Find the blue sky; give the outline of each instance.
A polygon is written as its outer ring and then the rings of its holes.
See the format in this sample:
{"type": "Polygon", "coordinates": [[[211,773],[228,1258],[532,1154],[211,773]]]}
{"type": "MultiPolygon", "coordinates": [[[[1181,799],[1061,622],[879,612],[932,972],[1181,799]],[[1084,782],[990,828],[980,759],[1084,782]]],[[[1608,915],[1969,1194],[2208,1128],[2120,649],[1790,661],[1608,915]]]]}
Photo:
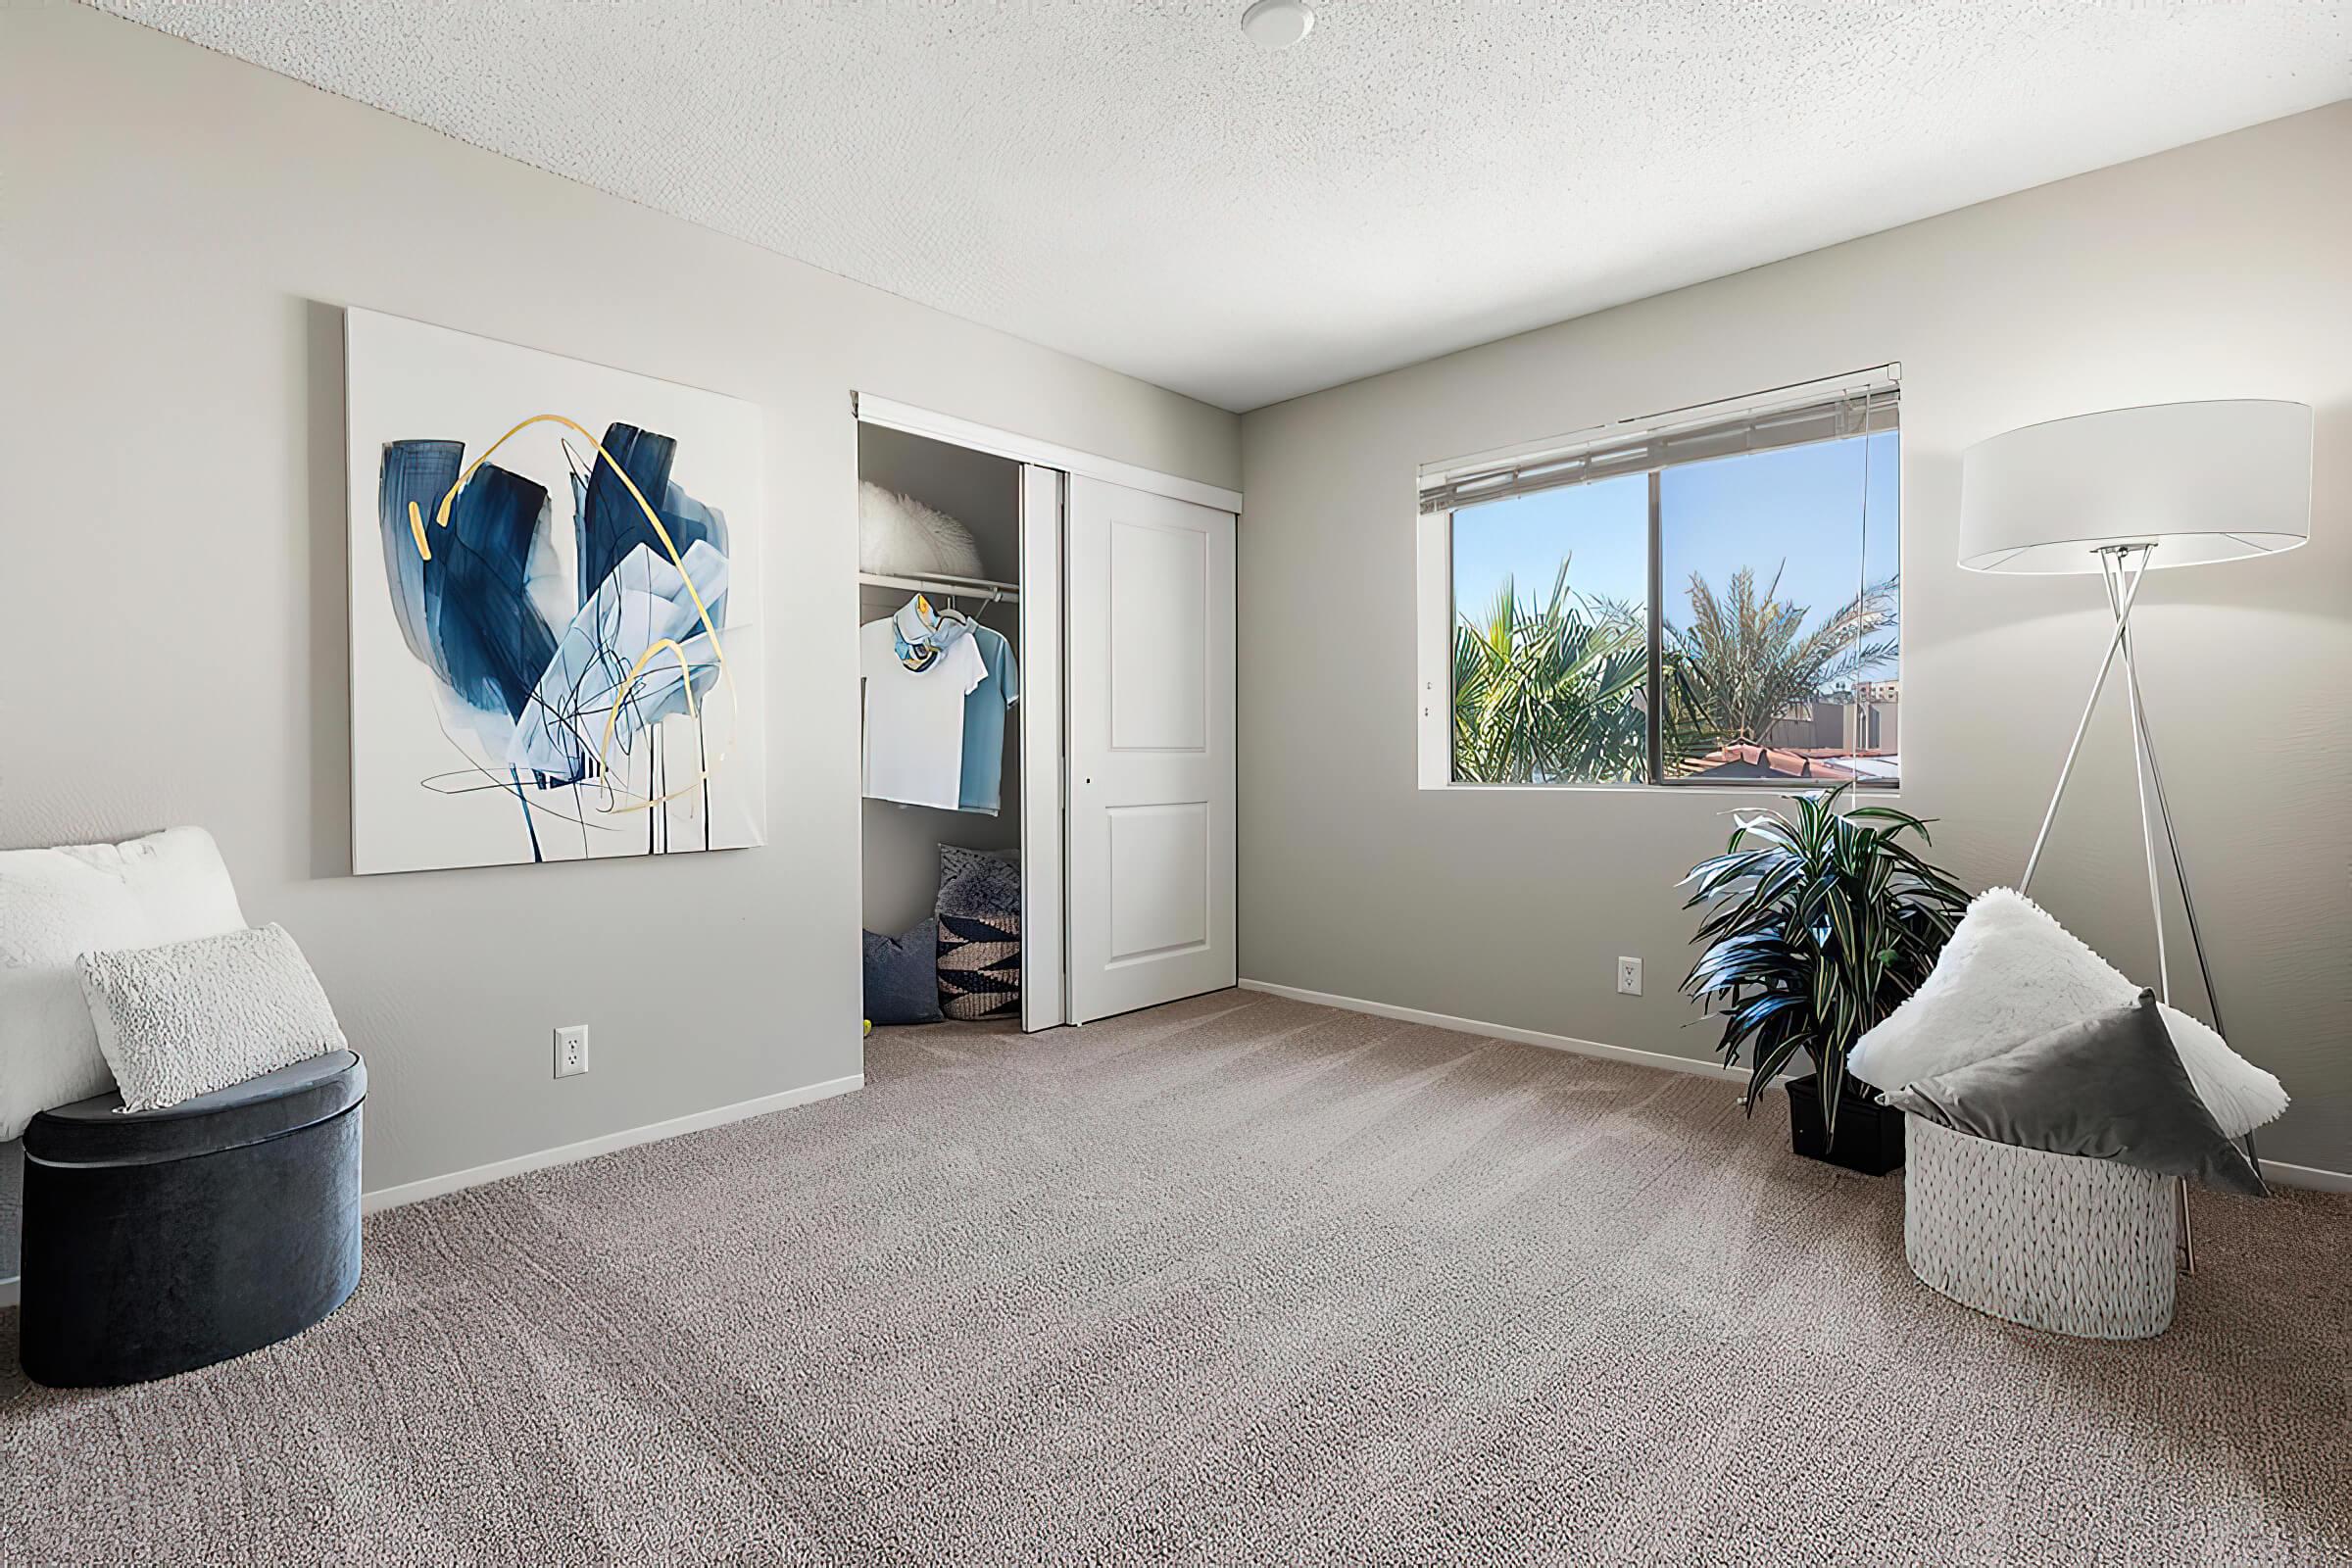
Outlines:
{"type": "MultiPolygon", "coordinates": [[[[1661,490],[1664,579],[1668,620],[1682,618],[1689,576],[1695,569],[1720,588],[1740,565],[1753,565],[1764,581],[1785,559],[1780,597],[1811,608],[1810,626],[1851,598],[1864,574],[1874,581],[1896,571],[1899,490],[1896,432],[1875,434],[1675,466],[1664,471],[1661,490]],[[1867,443],[1869,501],[1867,540],[1860,522],[1867,443]]],[[[1457,608],[1481,619],[1508,574],[1523,602],[1546,596],[1561,555],[1573,552],[1569,583],[1580,592],[1641,602],[1646,597],[1646,475],[1635,474],[1464,509],[1453,516],[1454,578],[1457,608]]],[[[1882,667],[1869,673],[1885,679],[1894,671],[1882,667]]]]}

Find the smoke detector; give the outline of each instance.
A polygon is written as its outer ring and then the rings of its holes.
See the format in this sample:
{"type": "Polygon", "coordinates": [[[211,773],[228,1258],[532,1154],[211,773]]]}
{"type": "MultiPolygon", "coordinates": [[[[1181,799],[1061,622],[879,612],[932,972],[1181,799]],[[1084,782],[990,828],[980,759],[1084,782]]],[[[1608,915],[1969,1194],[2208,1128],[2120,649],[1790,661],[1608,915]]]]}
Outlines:
{"type": "Polygon", "coordinates": [[[1313,26],[1314,13],[1306,0],[1254,0],[1241,16],[1241,28],[1250,41],[1269,51],[1286,49],[1303,39],[1313,26]]]}

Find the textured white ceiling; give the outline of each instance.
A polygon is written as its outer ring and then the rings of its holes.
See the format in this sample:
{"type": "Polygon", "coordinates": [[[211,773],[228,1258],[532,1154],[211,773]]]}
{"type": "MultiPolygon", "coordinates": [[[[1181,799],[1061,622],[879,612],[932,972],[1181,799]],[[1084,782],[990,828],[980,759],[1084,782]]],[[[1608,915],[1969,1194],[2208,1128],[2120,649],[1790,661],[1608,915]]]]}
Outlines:
{"type": "Polygon", "coordinates": [[[1311,35],[1287,53],[1262,53],[1240,34],[1241,0],[670,0],[592,6],[561,0],[96,0],[113,11],[772,250],[1239,411],[2352,95],[2352,4],[2172,4],[2146,0],[1322,0],[1311,35]]]}

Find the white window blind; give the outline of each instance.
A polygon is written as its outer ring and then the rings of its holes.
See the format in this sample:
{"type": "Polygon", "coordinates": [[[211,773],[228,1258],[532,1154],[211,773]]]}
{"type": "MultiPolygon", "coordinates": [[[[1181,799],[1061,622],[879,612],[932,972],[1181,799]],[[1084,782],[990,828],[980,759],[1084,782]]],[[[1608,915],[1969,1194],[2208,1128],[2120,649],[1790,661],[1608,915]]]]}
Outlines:
{"type": "Polygon", "coordinates": [[[1898,423],[1899,365],[1886,365],[1829,379],[1781,388],[1754,397],[1646,416],[1529,447],[1424,467],[1419,480],[1419,511],[1424,514],[1446,513],[1462,507],[1695,462],[1894,429],[1898,423]]]}

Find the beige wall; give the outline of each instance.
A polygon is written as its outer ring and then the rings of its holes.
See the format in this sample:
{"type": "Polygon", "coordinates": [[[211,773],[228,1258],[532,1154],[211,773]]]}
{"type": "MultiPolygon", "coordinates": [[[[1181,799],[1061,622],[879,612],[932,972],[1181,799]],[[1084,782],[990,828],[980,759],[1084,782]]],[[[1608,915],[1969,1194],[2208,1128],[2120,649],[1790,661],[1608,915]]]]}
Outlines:
{"type": "MultiPolygon", "coordinates": [[[[1720,846],[1735,798],[1713,793],[1418,792],[1414,760],[1413,490],[1417,464],[1888,361],[1903,364],[1905,649],[1902,695],[1903,805],[1937,818],[1936,850],[1973,887],[2015,879],[2087,687],[2107,615],[2096,579],[1978,577],[1954,565],[1959,453],[1973,441],[2030,421],[2113,406],[2222,395],[2302,399],[2318,408],[2316,541],[2293,556],[2152,577],[2136,613],[2143,677],[2234,1044],[2283,1078],[2298,1104],[2263,1144],[2267,1157],[2352,1172],[2352,893],[2345,837],[2352,808],[2352,104],[2343,104],[1273,407],[1246,416],[1240,574],[1242,973],[1256,979],[1686,1056],[1705,1056],[1713,1036],[1674,995],[1692,923],[1671,886],[1690,861],[1720,846]],[[1646,958],[1646,997],[1614,995],[1612,961],[1621,953],[1646,958]]],[[[2126,729],[2115,706],[2096,728],[2035,897],[2135,977],[2154,974],[2126,729]]]]}
{"type": "Polygon", "coordinates": [[[1239,479],[1234,416],[682,223],[129,24],[64,5],[0,11],[0,137],[5,141],[7,483],[0,613],[12,656],[0,684],[0,846],[114,838],[182,821],[207,824],[221,841],[251,919],[282,921],[303,943],[371,1071],[367,1186],[380,1188],[858,1072],[858,725],[854,642],[856,436],[848,397],[855,387],[1216,484],[1239,479]],[[765,407],[772,494],[765,601],[771,616],[770,843],[761,850],[646,861],[349,878],[341,307],[352,303],[724,392],[765,407]],[[549,1029],[574,1020],[593,1026],[594,1071],[553,1083],[549,1029]]]}

